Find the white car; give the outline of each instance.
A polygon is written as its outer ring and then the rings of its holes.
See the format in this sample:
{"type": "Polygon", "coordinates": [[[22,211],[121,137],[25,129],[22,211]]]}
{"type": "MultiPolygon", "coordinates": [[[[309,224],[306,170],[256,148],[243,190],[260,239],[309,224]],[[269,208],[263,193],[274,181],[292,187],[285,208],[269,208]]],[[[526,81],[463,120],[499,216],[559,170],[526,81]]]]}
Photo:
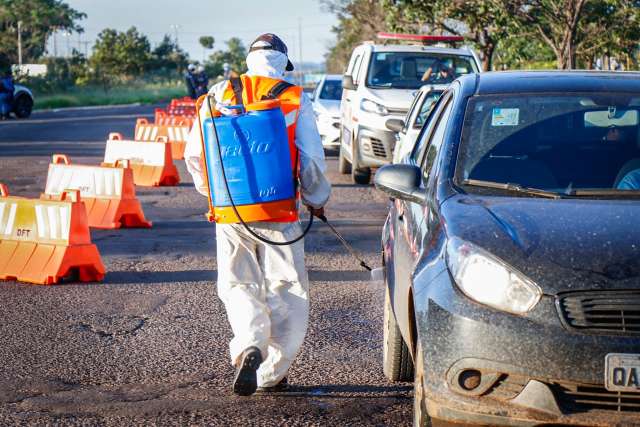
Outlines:
{"type": "Polygon", "coordinates": [[[418,136],[430,113],[433,106],[447,87],[446,85],[424,85],[416,94],[413,102],[404,120],[392,118],[387,120],[386,127],[390,130],[396,133],[396,143],[393,152],[392,163],[399,163],[404,157],[412,152],[418,136]]]}
{"type": "Polygon", "coordinates": [[[321,80],[317,86],[312,97],[313,103],[313,107],[316,117],[317,126],[322,139],[323,146],[326,148],[338,148],[340,144],[340,103],[342,95],[342,75],[325,75],[321,80]]]}
{"type": "Polygon", "coordinates": [[[339,171],[345,174],[351,172],[354,183],[369,184],[372,169],[391,163],[396,139],[395,132],[388,130],[385,125],[389,118],[404,119],[418,89],[425,84],[443,84],[447,85],[460,75],[479,72],[479,60],[471,50],[464,48],[458,49],[423,45],[422,43],[441,41],[460,41],[459,38],[444,36],[419,36],[385,35],[384,38],[416,40],[421,44],[383,44],[363,43],[354,49],[343,79],[343,93],[341,107],[341,141],[339,153],[339,171]]]}

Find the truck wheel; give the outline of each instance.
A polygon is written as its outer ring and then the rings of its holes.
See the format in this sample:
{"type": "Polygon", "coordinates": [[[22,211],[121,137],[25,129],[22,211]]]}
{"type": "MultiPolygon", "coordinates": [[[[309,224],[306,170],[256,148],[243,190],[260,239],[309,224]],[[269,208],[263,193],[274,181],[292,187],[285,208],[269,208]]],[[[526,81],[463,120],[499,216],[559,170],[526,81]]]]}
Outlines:
{"type": "Polygon", "coordinates": [[[385,296],[383,334],[383,370],[384,374],[390,381],[397,382],[409,382],[413,380],[414,376],[413,362],[408,348],[401,334],[392,310],[388,287],[385,292],[385,296]]]}
{"type": "Polygon", "coordinates": [[[343,149],[341,147],[339,150],[338,167],[338,169],[341,174],[349,174],[351,171],[351,165],[345,157],[343,153],[343,149]]]}
{"type": "Polygon", "coordinates": [[[33,106],[33,100],[28,96],[23,94],[17,97],[14,102],[14,112],[17,117],[22,119],[27,118],[31,115],[32,110],[33,106]]]}
{"type": "Polygon", "coordinates": [[[356,168],[352,165],[352,178],[355,184],[366,185],[370,184],[371,172],[371,168],[356,168]]]}
{"type": "Polygon", "coordinates": [[[432,427],[431,419],[426,410],[425,401],[425,395],[423,379],[424,379],[424,372],[423,357],[420,340],[418,340],[416,351],[415,371],[414,388],[413,427],[432,427]]]}

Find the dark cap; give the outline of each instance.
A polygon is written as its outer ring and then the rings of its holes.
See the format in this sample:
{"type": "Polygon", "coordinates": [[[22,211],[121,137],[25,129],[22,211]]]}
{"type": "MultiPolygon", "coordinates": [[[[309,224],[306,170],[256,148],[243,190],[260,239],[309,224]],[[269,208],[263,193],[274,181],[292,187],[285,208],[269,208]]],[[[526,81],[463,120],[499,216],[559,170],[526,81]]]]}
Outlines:
{"type": "MultiPolygon", "coordinates": [[[[288,57],[288,50],[286,45],[277,35],[270,33],[266,33],[261,35],[253,41],[248,52],[252,52],[258,50],[274,50],[280,52],[284,54],[288,57]]],[[[289,59],[285,71],[294,71],[294,66],[289,59]]]]}

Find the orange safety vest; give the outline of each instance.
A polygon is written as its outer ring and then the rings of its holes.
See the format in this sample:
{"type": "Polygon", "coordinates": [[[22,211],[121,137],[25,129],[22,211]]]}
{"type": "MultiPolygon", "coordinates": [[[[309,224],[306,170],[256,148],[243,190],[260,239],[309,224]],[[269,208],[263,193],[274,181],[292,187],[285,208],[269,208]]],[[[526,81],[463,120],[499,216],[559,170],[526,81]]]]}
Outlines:
{"type": "MultiPolygon", "coordinates": [[[[303,89],[298,86],[290,85],[275,97],[280,101],[280,107],[285,117],[293,176],[297,183],[299,176],[299,156],[298,149],[295,143],[295,133],[303,89]]],[[[242,83],[242,104],[246,105],[267,99],[275,87],[284,81],[268,77],[241,75],[240,79],[242,83]]],[[[288,211],[289,213],[283,216],[271,218],[265,221],[274,222],[293,222],[298,220],[298,210],[296,205],[292,210],[289,201],[275,202],[273,206],[263,205],[262,209],[274,208],[281,212],[288,211]],[[289,207],[283,209],[288,203],[289,207]]],[[[236,97],[232,84],[228,83],[223,96],[222,103],[232,105],[237,105],[241,103],[236,97]]],[[[241,214],[244,209],[239,209],[241,214]]]]}

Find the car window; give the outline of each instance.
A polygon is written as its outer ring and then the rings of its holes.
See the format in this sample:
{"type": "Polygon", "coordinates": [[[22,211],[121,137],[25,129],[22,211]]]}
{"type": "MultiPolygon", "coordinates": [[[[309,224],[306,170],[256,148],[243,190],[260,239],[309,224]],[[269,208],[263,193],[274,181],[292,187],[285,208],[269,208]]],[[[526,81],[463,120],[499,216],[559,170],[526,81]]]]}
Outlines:
{"type": "Polygon", "coordinates": [[[342,96],[342,82],[338,80],[325,80],[319,92],[318,97],[319,99],[328,100],[340,100],[342,96]]]}
{"type": "Polygon", "coordinates": [[[640,94],[628,93],[611,93],[604,91],[597,93],[549,93],[482,95],[471,98],[466,110],[456,169],[457,181],[470,180],[514,184],[567,194],[577,191],[584,193],[596,191],[626,189],[623,183],[626,176],[640,170],[640,94]]]}
{"type": "Polygon", "coordinates": [[[407,113],[404,119],[405,123],[405,130],[406,128],[414,114],[415,109],[423,95],[423,92],[417,92],[407,113]]]}
{"type": "Polygon", "coordinates": [[[353,71],[356,61],[360,56],[360,54],[358,54],[354,53],[352,56],[345,72],[345,75],[353,75],[353,71]]]}
{"type": "Polygon", "coordinates": [[[417,139],[411,155],[412,161],[416,164],[420,164],[421,154],[423,153],[434,127],[434,125],[444,109],[446,101],[451,97],[448,96],[442,96],[436,103],[432,109],[426,121],[426,126],[422,130],[417,139]]]}
{"type": "Polygon", "coordinates": [[[426,84],[449,84],[459,76],[477,71],[472,57],[465,55],[440,54],[425,52],[377,52],[372,54],[369,66],[367,81],[367,87],[382,89],[396,88],[401,89],[417,89],[426,84]]]}
{"type": "Polygon", "coordinates": [[[355,61],[353,70],[352,75],[353,80],[356,85],[359,84],[360,78],[359,76],[360,72],[361,65],[363,57],[363,55],[358,55],[358,56],[355,61]]]}
{"type": "Polygon", "coordinates": [[[438,91],[431,91],[424,97],[421,106],[420,111],[417,116],[414,124],[414,128],[418,129],[422,128],[432,108],[436,103],[441,96],[442,92],[438,91]]]}
{"type": "Polygon", "coordinates": [[[437,125],[428,143],[425,155],[421,158],[423,174],[424,178],[427,179],[433,176],[434,167],[436,158],[444,139],[445,132],[453,109],[453,100],[448,100],[443,113],[439,118],[437,125]]]}

